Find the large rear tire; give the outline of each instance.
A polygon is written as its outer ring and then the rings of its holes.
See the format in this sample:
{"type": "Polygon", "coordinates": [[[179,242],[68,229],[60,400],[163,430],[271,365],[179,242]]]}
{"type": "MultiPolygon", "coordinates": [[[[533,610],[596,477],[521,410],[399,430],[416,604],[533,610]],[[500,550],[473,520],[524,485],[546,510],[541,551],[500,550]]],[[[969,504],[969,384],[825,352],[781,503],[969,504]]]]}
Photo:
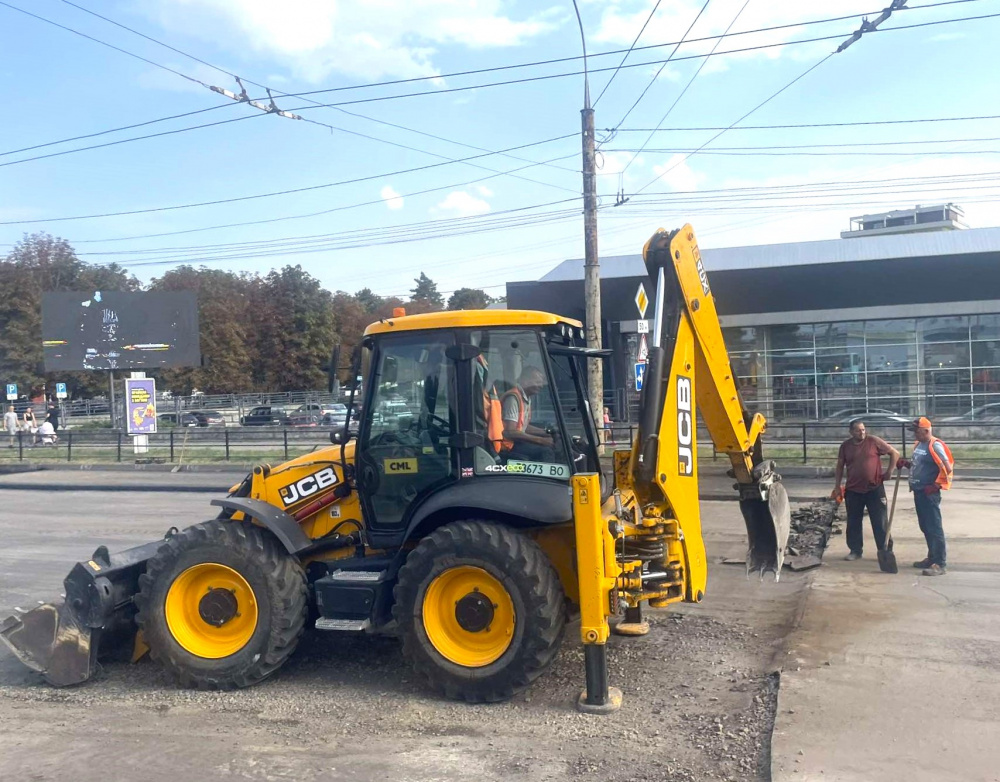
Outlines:
{"type": "Polygon", "coordinates": [[[200,689],[228,689],[251,686],[276,672],[293,652],[303,631],[306,617],[307,585],[300,563],[286,552],[270,533],[249,523],[215,520],[190,527],[168,538],[149,562],[139,582],[137,621],[152,654],[182,685],[200,689]]]}
{"type": "Polygon", "coordinates": [[[434,689],[450,698],[472,702],[493,702],[507,699],[527,686],[549,666],[559,648],[566,620],[565,598],[556,572],[538,545],[513,529],[485,521],[462,521],[445,525],[424,538],[408,556],[399,572],[394,594],[394,615],[402,635],[405,656],[434,689]]]}

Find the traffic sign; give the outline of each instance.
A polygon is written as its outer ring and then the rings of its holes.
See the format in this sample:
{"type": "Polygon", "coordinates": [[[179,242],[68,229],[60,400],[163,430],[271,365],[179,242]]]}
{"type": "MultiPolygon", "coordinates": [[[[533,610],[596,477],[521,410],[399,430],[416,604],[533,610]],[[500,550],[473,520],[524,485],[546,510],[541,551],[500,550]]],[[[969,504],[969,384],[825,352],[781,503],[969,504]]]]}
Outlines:
{"type": "Polygon", "coordinates": [[[634,365],[635,369],[635,385],[636,391],[641,391],[643,383],[645,371],[647,365],[644,363],[637,363],[634,365]]]}
{"type": "Polygon", "coordinates": [[[644,319],[640,319],[636,321],[637,326],[636,328],[636,332],[642,334],[649,333],[650,328],[649,324],[649,320],[644,319]]]}
{"type": "Polygon", "coordinates": [[[18,396],[18,389],[16,384],[6,384],[6,401],[16,401],[18,396]]]}
{"type": "Polygon", "coordinates": [[[635,299],[635,301],[639,314],[640,318],[644,319],[649,302],[643,283],[640,282],[638,288],[635,299]]]}
{"type": "Polygon", "coordinates": [[[645,334],[640,334],[639,345],[637,357],[637,361],[640,363],[645,363],[648,358],[648,346],[645,334]]]}
{"type": "Polygon", "coordinates": [[[56,397],[61,400],[68,398],[67,383],[56,383],[56,397]]]}

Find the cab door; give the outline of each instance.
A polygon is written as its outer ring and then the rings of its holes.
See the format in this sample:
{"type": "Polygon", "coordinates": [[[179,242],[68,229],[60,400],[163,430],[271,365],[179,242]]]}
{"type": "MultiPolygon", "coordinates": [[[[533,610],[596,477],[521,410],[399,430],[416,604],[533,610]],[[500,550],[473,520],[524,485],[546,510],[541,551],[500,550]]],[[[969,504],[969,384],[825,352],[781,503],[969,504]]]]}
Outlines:
{"type": "Polygon", "coordinates": [[[457,455],[449,439],[458,428],[454,364],[447,357],[448,348],[455,343],[451,332],[429,332],[405,332],[380,336],[374,347],[371,377],[356,456],[358,489],[365,510],[366,524],[374,545],[392,545],[403,532],[411,509],[429,495],[457,479],[457,455]]]}

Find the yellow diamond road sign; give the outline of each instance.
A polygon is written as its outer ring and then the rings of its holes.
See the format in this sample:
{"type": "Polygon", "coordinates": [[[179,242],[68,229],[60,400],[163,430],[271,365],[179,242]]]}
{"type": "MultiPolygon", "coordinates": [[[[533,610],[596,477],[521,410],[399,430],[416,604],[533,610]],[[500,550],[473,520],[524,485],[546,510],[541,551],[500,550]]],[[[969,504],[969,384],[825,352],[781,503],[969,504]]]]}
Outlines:
{"type": "Polygon", "coordinates": [[[644,285],[640,282],[635,299],[640,318],[645,318],[645,316],[649,302],[649,300],[645,290],[644,285]]]}

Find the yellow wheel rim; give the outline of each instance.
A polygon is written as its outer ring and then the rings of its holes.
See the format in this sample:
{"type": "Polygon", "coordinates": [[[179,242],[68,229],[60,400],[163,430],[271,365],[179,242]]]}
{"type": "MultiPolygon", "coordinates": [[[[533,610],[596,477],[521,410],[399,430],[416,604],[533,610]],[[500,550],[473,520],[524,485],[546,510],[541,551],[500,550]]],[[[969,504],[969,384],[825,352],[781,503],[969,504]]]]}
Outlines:
{"type": "Polygon", "coordinates": [[[245,579],[234,569],[218,563],[204,563],[190,567],[177,576],[168,590],[165,602],[165,617],[169,631],[180,646],[190,653],[202,658],[219,659],[236,653],[248,643],[257,626],[258,610],[253,590],[245,579]]]}
{"type": "Polygon", "coordinates": [[[423,626],[430,642],[441,655],[452,663],[468,667],[483,667],[499,659],[512,643],[515,626],[514,606],[510,596],[500,581],[481,568],[470,566],[462,566],[447,570],[434,578],[426,590],[422,608],[423,626]]]}

